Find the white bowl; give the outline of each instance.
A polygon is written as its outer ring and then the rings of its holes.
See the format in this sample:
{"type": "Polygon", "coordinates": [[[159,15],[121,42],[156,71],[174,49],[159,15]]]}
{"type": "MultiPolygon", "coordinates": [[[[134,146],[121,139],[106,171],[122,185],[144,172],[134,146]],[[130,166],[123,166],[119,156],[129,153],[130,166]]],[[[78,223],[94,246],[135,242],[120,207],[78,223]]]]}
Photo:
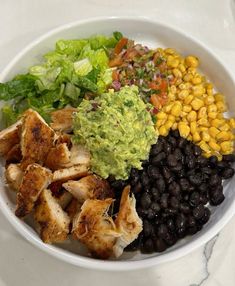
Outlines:
{"type": "MultiPolygon", "coordinates": [[[[201,64],[201,71],[209,77],[218,90],[225,94],[231,114],[235,116],[235,95],[234,97],[235,84],[232,76],[217,57],[207,48],[197,40],[167,25],[144,18],[120,17],[112,17],[110,18],[100,18],[77,22],[60,27],[39,38],[27,47],[20,53],[16,56],[0,75],[0,82],[9,80],[18,73],[26,72],[27,68],[39,62],[42,55],[54,47],[56,40],[88,37],[95,34],[110,34],[114,31],[121,31],[127,36],[137,41],[152,47],[173,47],[184,55],[193,54],[199,57],[201,64]]],[[[210,220],[198,234],[180,241],[174,246],[162,253],[157,253],[149,255],[145,255],[138,253],[126,253],[117,261],[107,261],[97,260],[86,256],[86,252],[80,246],[77,242],[66,243],[61,245],[48,245],[43,243],[32,227],[19,219],[14,214],[15,205],[11,192],[4,186],[4,178],[0,184],[0,208],[10,223],[30,242],[44,251],[60,259],[72,264],[88,268],[107,270],[128,270],[148,267],[176,259],[187,254],[208,241],[219,232],[234,214],[235,206],[235,194],[234,190],[235,182],[235,177],[224,186],[226,200],[219,206],[212,209],[212,215],[210,220]]],[[[3,179],[3,169],[2,174],[3,179]]]]}

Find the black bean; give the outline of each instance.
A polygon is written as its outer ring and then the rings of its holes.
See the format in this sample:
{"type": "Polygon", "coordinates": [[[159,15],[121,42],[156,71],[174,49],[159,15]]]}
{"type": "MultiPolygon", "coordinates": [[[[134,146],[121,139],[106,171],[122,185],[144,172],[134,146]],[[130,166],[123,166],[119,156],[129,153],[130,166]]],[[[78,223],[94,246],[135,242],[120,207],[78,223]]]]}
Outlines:
{"type": "Polygon", "coordinates": [[[196,161],[194,156],[193,155],[189,155],[185,157],[185,162],[186,166],[190,169],[194,169],[196,165],[196,161]]]}
{"type": "Polygon", "coordinates": [[[195,188],[194,186],[190,184],[188,189],[187,190],[188,192],[192,192],[196,189],[195,188]]]}
{"type": "Polygon", "coordinates": [[[211,214],[210,210],[206,207],[205,206],[204,215],[199,221],[201,224],[206,224],[207,223],[209,219],[211,214]]]}
{"type": "Polygon", "coordinates": [[[198,186],[202,184],[203,180],[203,175],[201,173],[197,173],[194,175],[189,176],[189,180],[193,185],[198,186]]]}
{"type": "Polygon", "coordinates": [[[157,226],[162,223],[163,223],[163,219],[159,216],[155,217],[155,218],[154,222],[156,226],[157,226]]]}
{"type": "Polygon", "coordinates": [[[174,209],[178,209],[179,207],[179,199],[178,201],[177,197],[173,196],[170,198],[170,206],[174,209]]]}
{"type": "Polygon", "coordinates": [[[171,167],[171,169],[173,172],[177,174],[177,173],[181,171],[183,167],[181,163],[179,161],[176,166],[171,167]]]}
{"type": "Polygon", "coordinates": [[[201,192],[206,192],[208,188],[208,185],[206,183],[202,183],[202,184],[198,186],[198,190],[201,192]]]}
{"type": "Polygon", "coordinates": [[[182,137],[180,137],[178,141],[178,146],[180,149],[184,149],[186,144],[187,144],[187,140],[182,137]]]}
{"type": "Polygon", "coordinates": [[[142,208],[143,207],[137,207],[137,209],[136,209],[139,216],[142,217],[142,218],[147,216],[147,210],[142,208]]]}
{"type": "Polygon", "coordinates": [[[154,219],[155,215],[155,213],[150,207],[147,211],[147,218],[150,220],[154,219]]]}
{"type": "Polygon", "coordinates": [[[133,168],[132,168],[130,173],[130,177],[132,178],[139,177],[139,171],[137,169],[133,168]]]}
{"type": "Polygon", "coordinates": [[[173,232],[175,231],[175,224],[173,219],[171,218],[170,218],[166,221],[166,225],[168,229],[168,231],[173,232]]]}
{"type": "Polygon", "coordinates": [[[177,229],[180,229],[185,228],[186,224],[186,219],[184,215],[184,214],[181,213],[177,215],[176,218],[175,222],[177,229]]]}
{"type": "Polygon", "coordinates": [[[158,237],[165,239],[163,238],[165,238],[168,231],[168,229],[166,225],[164,224],[160,224],[158,227],[157,233],[158,237]]]}
{"type": "Polygon", "coordinates": [[[180,186],[176,181],[173,181],[168,187],[168,189],[169,193],[176,197],[179,197],[181,193],[180,186]]]}
{"type": "Polygon", "coordinates": [[[172,136],[168,136],[168,141],[171,145],[174,149],[175,148],[177,144],[177,142],[176,138],[172,136]]]}
{"type": "Polygon", "coordinates": [[[196,225],[196,221],[194,217],[190,215],[190,216],[187,217],[187,225],[188,227],[192,227],[196,225]]]}
{"type": "Polygon", "coordinates": [[[218,163],[218,159],[217,156],[214,155],[209,158],[209,162],[212,167],[216,166],[216,164],[218,163]]]}
{"type": "Polygon", "coordinates": [[[198,205],[198,206],[193,209],[193,215],[196,220],[198,220],[202,218],[204,216],[205,210],[204,206],[201,204],[198,205]]]}
{"type": "Polygon", "coordinates": [[[203,203],[201,204],[206,205],[207,204],[209,200],[207,196],[208,195],[204,195],[200,194],[200,203],[203,203]]]}
{"type": "Polygon", "coordinates": [[[168,206],[168,200],[169,194],[165,193],[164,192],[161,196],[160,200],[160,204],[162,208],[167,208],[168,206]]]}
{"type": "Polygon", "coordinates": [[[152,146],[151,149],[151,156],[154,156],[160,153],[163,149],[163,144],[160,142],[158,142],[158,143],[152,146]]]}
{"type": "Polygon", "coordinates": [[[227,168],[221,172],[221,177],[224,179],[228,179],[232,177],[233,177],[234,173],[234,169],[230,168],[227,168]]]}
{"type": "Polygon", "coordinates": [[[220,204],[224,201],[225,198],[223,193],[219,191],[215,190],[216,191],[211,192],[210,199],[210,204],[214,206],[216,206],[220,204]]]}
{"type": "Polygon", "coordinates": [[[152,209],[155,214],[159,212],[161,209],[159,204],[155,202],[153,202],[150,207],[152,209]]]}
{"type": "Polygon", "coordinates": [[[190,196],[189,202],[192,207],[197,207],[195,206],[199,205],[200,201],[200,196],[198,192],[193,192],[190,196]]]}
{"type": "Polygon", "coordinates": [[[154,244],[152,239],[150,238],[149,238],[143,242],[143,246],[142,251],[144,253],[152,253],[154,250],[154,244]]]}
{"type": "Polygon", "coordinates": [[[165,182],[163,178],[160,178],[154,182],[156,183],[154,184],[157,189],[161,192],[164,192],[166,187],[165,182]]]}
{"type": "Polygon", "coordinates": [[[190,194],[184,194],[183,198],[184,200],[184,201],[188,202],[190,197],[190,194]]]}
{"type": "Polygon", "coordinates": [[[149,188],[150,184],[150,178],[148,176],[147,172],[143,172],[141,176],[142,187],[143,186],[145,188],[149,188]]]}
{"type": "Polygon", "coordinates": [[[151,199],[151,195],[150,197],[149,193],[143,193],[143,195],[141,197],[140,201],[141,205],[144,209],[148,209],[151,204],[152,200],[151,199]]]}
{"type": "Polygon", "coordinates": [[[219,169],[221,171],[225,169],[230,167],[229,163],[224,161],[219,161],[221,162],[218,162],[216,166],[218,170],[219,169]]]}
{"type": "Polygon", "coordinates": [[[184,149],[184,153],[187,155],[191,155],[193,153],[192,146],[189,144],[187,144],[184,149]]]}
{"type": "Polygon", "coordinates": [[[196,225],[192,227],[189,227],[187,230],[187,234],[192,235],[198,232],[198,229],[196,225]]]}
{"type": "Polygon", "coordinates": [[[177,164],[178,163],[176,158],[173,154],[169,154],[171,155],[168,155],[167,159],[167,163],[169,167],[175,167],[177,164]]]}
{"type": "Polygon", "coordinates": [[[164,239],[164,240],[167,244],[167,245],[171,246],[175,244],[177,242],[177,238],[175,234],[171,233],[167,233],[164,239]]]}
{"type": "Polygon", "coordinates": [[[171,216],[175,216],[173,215],[177,214],[177,212],[178,212],[176,208],[168,207],[165,211],[165,217],[167,217],[167,218],[171,216]]]}
{"type": "Polygon", "coordinates": [[[152,189],[151,187],[151,193],[153,197],[154,201],[158,201],[160,197],[160,192],[157,188],[153,187],[152,189]]]}
{"type": "Polygon", "coordinates": [[[172,150],[172,145],[171,147],[170,143],[166,142],[163,146],[164,151],[166,154],[170,154],[172,150]]]}
{"type": "Polygon", "coordinates": [[[147,172],[150,179],[156,179],[160,177],[158,176],[161,176],[159,169],[159,168],[153,165],[149,165],[147,169],[147,172]]]}
{"type": "Polygon", "coordinates": [[[157,166],[161,164],[166,157],[166,154],[163,152],[161,152],[155,156],[151,159],[152,164],[157,165],[157,166]]]}
{"type": "Polygon", "coordinates": [[[166,182],[166,184],[170,185],[171,183],[175,181],[175,177],[173,176],[171,177],[170,178],[165,180],[166,182]]]}
{"type": "Polygon", "coordinates": [[[125,249],[125,251],[134,251],[138,250],[140,245],[139,240],[139,238],[136,239],[131,243],[128,245],[127,246],[125,249]]]}
{"type": "Polygon", "coordinates": [[[193,148],[193,152],[195,156],[198,156],[202,154],[202,150],[199,146],[195,145],[193,148]]]}
{"type": "Polygon", "coordinates": [[[179,178],[181,178],[185,177],[186,173],[184,169],[179,170],[181,171],[176,172],[176,176],[179,178]]]}
{"type": "Polygon", "coordinates": [[[185,227],[181,227],[183,228],[180,228],[177,230],[177,234],[179,238],[184,238],[186,235],[186,231],[185,227]]]}
{"type": "Polygon", "coordinates": [[[127,184],[127,182],[123,180],[117,180],[113,182],[112,181],[111,185],[114,189],[121,190],[125,189],[124,188],[127,184]]]}
{"type": "Polygon", "coordinates": [[[155,251],[160,252],[162,252],[166,250],[167,249],[167,245],[164,241],[164,240],[160,238],[156,238],[155,240],[154,238],[154,245],[155,251]]]}
{"type": "Polygon", "coordinates": [[[185,178],[181,178],[179,181],[180,186],[183,191],[187,191],[190,185],[189,181],[185,178]]]}
{"type": "Polygon", "coordinates": [[[172,137],[173,135],[175,138],[179,138],[180,136],[180,134],[178,130],[177,129],[175,130],[171,130],[172,137]]]}
{"type": "Polygon", "coordinates": [[[223,161],[228,162],[232,162],[230,163],[235,162],[235,154],[229,154],[227,155],[223,155],[223,161]]]}
{"type": "Polygon", "coordinates": [[[179,208],[182,213],[187,214],[191,212],[191,209],[189,204],[185,202],[184,202],[180,203],[180,204],[179,208]]]}
{"type": "Polygon", "coordinates": [[[143,233],[145,237],[148,237],[152,235],[154,231],[153,228],[153,227],[149,221],[148,220],[144,220],[143,223],[143,233]]]}
{"type": "Polygon", "coordinates": [[[201,167],[206,166],[208,162],[207,158],[204,157],[199,155],[196,160],[196,163],[201,167]]]}
{"type": "Polygon", "coordinates": [[[165,166],[162,168],[162,173],[165,179],[168,179],[173,176],[169,168],[165,166]]]}
{"type": "Polygon", "coordinates": [[[215,185],[221,184],[221,178],[216,174],[215,174],[211,176],[209,180],[209,185],[213,187],[213,186],[217,186],[215,185]]]}
{"type": "Polygon", "coordinates": [[[144,160],[142,162],[142,167],[147,167],[149,164],[150,163],[148,159],[144,160]]]}

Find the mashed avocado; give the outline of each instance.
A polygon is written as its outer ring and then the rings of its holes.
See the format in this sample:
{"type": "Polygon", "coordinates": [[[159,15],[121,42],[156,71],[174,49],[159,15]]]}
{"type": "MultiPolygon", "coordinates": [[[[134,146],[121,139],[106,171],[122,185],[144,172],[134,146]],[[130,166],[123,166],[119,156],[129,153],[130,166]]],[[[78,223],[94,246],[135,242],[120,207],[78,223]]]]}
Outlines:
{"type": "Polygon", "coordinates": [[[141,169],[141,161],[148,158],[151,145],[156,142],[157,136],[150,114],[147,110],[148,106],[139,98],[138,89],[135,85],[130,87],[123,87],[118,93],[112,90],[92,100],[83,100],[79,107],[74,119],[74,143],[84,144],[91,151],[91,163],[92,171],[105,179],[111,174],[117,179],[127,179],[132,167],[141,169]]]}

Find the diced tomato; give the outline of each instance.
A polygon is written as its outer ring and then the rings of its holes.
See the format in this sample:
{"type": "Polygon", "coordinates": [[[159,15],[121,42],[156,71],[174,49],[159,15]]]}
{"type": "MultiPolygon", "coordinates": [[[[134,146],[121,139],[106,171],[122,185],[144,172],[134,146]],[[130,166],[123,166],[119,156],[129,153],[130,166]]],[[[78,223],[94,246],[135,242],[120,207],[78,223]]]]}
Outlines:
{"type": "Polygon", "coordinates": [[[152,94],[150,98],[150,102],[154,105],[153,106],[159,110],[162,106],[158,96],[157,94],[152,94]]]}
{"type": "Polygon", "coordinates": [[[119,81],[119,73],[115,70],[113,70],[112,75],[113,82],[114,81],[119,81]]]}
{"type": "Polygon", "coordinates": [[[128,43],[128,39],[123,37],[123,38],[120,39],[116,45],[114,49],[114,52],[117,56],[127,44],[128,43]]]}

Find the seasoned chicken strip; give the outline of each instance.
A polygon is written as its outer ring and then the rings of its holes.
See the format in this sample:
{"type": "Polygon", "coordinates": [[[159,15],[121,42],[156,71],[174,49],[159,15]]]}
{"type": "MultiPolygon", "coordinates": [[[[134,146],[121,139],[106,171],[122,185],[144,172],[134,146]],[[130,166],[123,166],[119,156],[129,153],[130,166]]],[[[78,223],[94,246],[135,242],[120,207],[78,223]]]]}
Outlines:
{"type": "Polygon", "coordinates": [[[52,170],[57,170],[66,167],[66,164],[69,164],[70,160],[70,152],[68,148],[66,143],[61,143],[52,148],[51,149],[49,152],[45,161],[45,166],[46,166],[52,170]]]}
{"type": "Polygon", "coordinates": [[[58,110],[51,113],[51,118],[52,122],[50,125],[54,130],[59,131],[68,132],[68,133],[72,131],[72,114],[78,110],[75,108],[63,108],[65,109],[58,110]]]}
{"type": "Polygon", "coordinates": [[[23,176],[23,172],[18,164],[12,164],[8,165],[5,171],[5,175],[8,185],[14,189],[14,190],[18,190],[20,186],[23,176]]]}
{"type": "Polygon", "coordinates": [[[139,217],[137,213],[135,208],[136,202],[134,195],[130,196],[130,186],[126,186],[123,191],[121,199],[119,211],[116,219],[115,222],[117,229],[122,235],[118,238],[113,248],[114,256],[119,257],[123,252],[124,248],[137,238],[139,234],[142,230],[142,221],[139,217]]]}
{"type": "Polygon", "coordinates": [[[52,175],[51,171],[35,163],[28,166],[23,176],[23,178],[19,188],[19,192],[17,194],[17,205],[15,213],[17,217],[23,217],[30,213],[31,212],[33,208],[35,203],[43,189],[47,188],[47,186],[51,183],[52,175]]]}
{"type": "Polygon", "coordinates": [[[80,145],[73,145],[70,151],[70,164],[73,165],[84,164],[89,165],[90,161],[90,153],[84,146],[80,145]]]}
{"type": "Polygon", "coordinates": [[[22,167],[26,168],[28,164],[33,163],[33,162],[42,164],[45,160],[50,150],[53,146],[54,138],[55,134],[54,132],[37,112],[30,109],[24,113],[23,117],[23,121],[21,137],[21,149],[23,158],[23,162],[22,167]]]}
{"type": "Polygon", "coordinates": [[[75,166],[68,168],[56,170],[53,174],[53,178],[52,180],[53,182],[58,181],[64,181],[64,182],[69,180],[74,179],[80,178],[86,176],[88,173],[88,167],[85,165],[79,165],[75,166]]]}
{"type": "Polygon", "coordinates": [[[87,199],[103,199],[110,198],[114,197],[114,194],[110,187],[108,182],[105,180],[95,175],[89,175],[85,177],[84,177],[77,181],[73,181],[71,180],[63,184],[63,187],[73,195],[79,202],[83,202],[87,199]]]}
{"type": "Polygon", "coordinates": [[[1,131],[0,132],[0,156],[2,156],[8,153],[14,145],[19,143],[20,141],[20,134],[19,136],[21,125],[22,127],[22,121],[20,118],[20,120],[16,122],[16,123],[1,131]]]}
{"type": "Polygon", "coordinates": [[[6,163],[6,165],[8,165],[12,163],[19,163],[22,159],[21,149],[20,144],[17,144],[13,146],[7,153],[5,157],[6,163]]]}
{"type": "Polygon", "coordinates": [[[69,232],[69,228],[70,220],[68,215],[63,210],[56,200],[52,195],[50,190],[44,189],[41,194],[35,208],[34,217],[39,224],[41,228],[40,233],[41,239],[46,243],[54,243],[61,242],[66,240],[69,232]]]}
{"type": "Polygon", "coordinates": [[[72,198],[71,202],[68,205],[65,210],[68,215],[69,216],[71,221],[73,221],[73,218],[76,216],[74,215],[78,215],[81,210],[82,204],[83,203],[81,203],[77,200],[78,199],[72,198]]]}
{"type": "Polygon", "coordinates": [[[91,252],[94,256],[100,258],[105,259],[109,258],[112,254],[114,245],[117,239],[120,235],[111,217],[107,213],[108,210],[113,200],[112,199],[100,200],[91,200],[89,199],[84,202],[81,209],[81,212],[75,216],[73,220],[73,224],[72,233],[74,238],[79,240],[86,245],[91,252]]]}

